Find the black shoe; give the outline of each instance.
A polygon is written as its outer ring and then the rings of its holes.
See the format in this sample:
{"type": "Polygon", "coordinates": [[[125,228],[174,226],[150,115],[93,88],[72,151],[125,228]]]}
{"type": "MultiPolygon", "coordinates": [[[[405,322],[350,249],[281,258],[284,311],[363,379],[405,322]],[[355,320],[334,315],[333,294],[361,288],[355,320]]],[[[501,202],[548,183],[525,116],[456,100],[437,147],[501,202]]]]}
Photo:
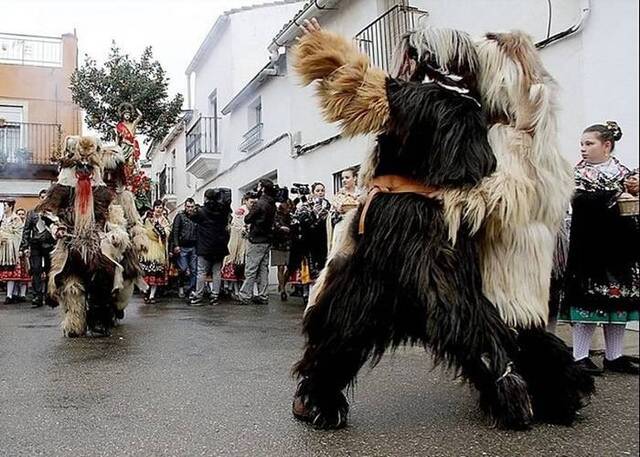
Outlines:
{"type": "Polygon", "coordinates": [[[209,305],[217,305],[219,302],[218,296],[211,296],[209,300],[209,305]]]}
{"type": "Polygon", "coordinates": [[[6,297],[5,300],[5,304],[12,304],[16,303],[16,299],[13,297],[6,297]]]}
{"type": "Polygon", "coordinates": [[[286,292],[281,292],[280,297],[283,302],[287,301],[288,297],[286,292]]]}
{"type": "Polygon", "coordinates": [[[597,376],[601,376],[604,370],[598,367],[588,356],[578,361],[576,361],[576,365],[583,369],[586,372],[592,375],[597,376]]]}
{"type": "Polygon", "coordinates": [[[31,307],[33,309],[39,308],[43,306],[43,301],[33,301],[31,307]]]}
{"type": "Polygon", "coordinates": [[[638,358],[626,356],[623,355],[613,360],[607,360],[605,357],[603,364],[604,370],[614,372],[636,375],[640,375],[640,368],[638,364],[638,358]]]}

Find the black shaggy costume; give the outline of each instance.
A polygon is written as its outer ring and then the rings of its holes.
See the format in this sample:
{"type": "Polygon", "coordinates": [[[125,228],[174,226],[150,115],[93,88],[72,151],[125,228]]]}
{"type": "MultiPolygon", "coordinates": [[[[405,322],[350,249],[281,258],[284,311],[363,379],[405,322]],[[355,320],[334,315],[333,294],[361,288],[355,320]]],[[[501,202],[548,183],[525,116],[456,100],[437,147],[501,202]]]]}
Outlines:
{"type": "Polygon", "coordinates": [[[534,413],[525,381],[516,368],[517,347],[516,334],[504,323],[494,305],[483,295],[477,244],[466,226],[461,225],[455,246],[451,243],[441,201],[437,197],[438,189],[471,187],[495,170],[496,162],[487,139],[487,121],[478,101],[474,71],[477,66],[473,45],[465,33],[449,30],[443,36],[455,44],[451,55],[422,58],[410,81],[391,78],[368,66],[368,60],[335,35],[322,31],[305,36],[298,47],[297,69],[307,83],[320,78],[319,91],[327,119],[342,122],[347,133],[379,132],[376,150],[371,160],[370,183],[377,192],[351,216],[349,237],[332,254],[312,295],[304,320],[304,332],[308,339],[303,357],[293,368],[300,380],[292,408],[295,416],[320,428],[344,427],[349,405],[341,391],[353,383],[361,366],[370,358],[375,366],[385,351],[403,344],[419,344],[431,350],[437,362],[445,362],[480,391],[480,407],[501,426],[518,429],[528,426],[534,413]],[[396,189],[375,184],[378,180],[400,181],[396,189]],[[455,78],[445,77],[438,63],[444,61],[455,78]]]}

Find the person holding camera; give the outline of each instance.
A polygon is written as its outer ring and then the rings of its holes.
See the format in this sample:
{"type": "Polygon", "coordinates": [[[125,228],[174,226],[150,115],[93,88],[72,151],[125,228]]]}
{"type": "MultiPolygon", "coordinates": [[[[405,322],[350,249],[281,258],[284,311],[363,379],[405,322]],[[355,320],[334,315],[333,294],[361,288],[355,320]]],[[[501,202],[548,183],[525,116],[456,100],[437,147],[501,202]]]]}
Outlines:
{"type": "Polygon", "coordinates": [[[246,257],[245,280],[237,298],[244,304],[250,303],[253,294],[254,284],[257,285],[258,292],[254,300],[261,304],[268,304],[267,290],[268,286],[269,261],[270,244],[273,236],[273,228],[276,210],[275,198],[276,194],[276,188],[271,180],[264,179],[259,182],[259,199],[249,208],[249,212],[245,217],[245,223],[250,225],[249,231],[246,257]]]}
{"type": "Polygon", "coordinates": [[[212,281],[210,300],[211,305],[217,304],[220,290],[222,261],[229,252],[228,245],[230,237],[229,226],[231,219],[231,190],[226,188],[207,189],[204,195],[205,199],[204,205],[196,210],[191,218],[197,225],[197,241],[196,245],[197,261],[197,273],[196,288],[189,303],[193,306],[201,306],[207,275],[211,275],[212,281]]]}
{"type": "Polygon", "coordinates": [[[193,198],[187,198],[185,201],[185,207],[184,211],[177,214],[173,222],[171,233],[171,238],[173,246],[172,250],[176,260],[176,264],[181,274],[179,289],[179,298],[185,298],[184,288],[186,282],[189,293],[195,291],[197,262],[196,252],[197,234],[197,225],[188,217],[196,212],[196,205],[193,198]]]}

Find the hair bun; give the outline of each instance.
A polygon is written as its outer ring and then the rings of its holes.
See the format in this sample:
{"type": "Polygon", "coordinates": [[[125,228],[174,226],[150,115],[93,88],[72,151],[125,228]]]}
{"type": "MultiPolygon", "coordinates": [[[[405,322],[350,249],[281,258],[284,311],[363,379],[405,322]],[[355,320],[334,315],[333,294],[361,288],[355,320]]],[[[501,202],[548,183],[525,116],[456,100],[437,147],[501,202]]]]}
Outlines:
{"type": "Polygon", "coordinates": [[[614,141],[617,141],[621,139],[623,134],[621,129],[619,125],[618,125],[616,121],[606,121],[605,125],[607,129],[611,132],[612,137],[614,141]]]}

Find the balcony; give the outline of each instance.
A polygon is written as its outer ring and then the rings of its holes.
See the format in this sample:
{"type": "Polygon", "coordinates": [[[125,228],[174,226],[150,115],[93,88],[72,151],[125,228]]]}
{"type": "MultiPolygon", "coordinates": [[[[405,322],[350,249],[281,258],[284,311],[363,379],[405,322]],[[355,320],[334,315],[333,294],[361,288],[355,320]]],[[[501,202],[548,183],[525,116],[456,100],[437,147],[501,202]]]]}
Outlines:
{"type": "Polygon", "coordinates": [[[243,135],[243,141],[239,147],[240,151],[245,152],[249,152],[263,141],[262,135],[263,127],[263,123],[258,123],[243,135]]]}
{"type": "Polygon", "coordinates": [[[157,198],[166,201],[167,205],[174,210],[177,199],[175,192],[175,168],[171,167],[165,167],[158,175],[157,194],[157,198]]]}
{"type": "Polygon", "coordinates": [[[360,51],[368,55],[373,65],[386,71],[391,73],[393,61],[393,54],[398,43],[403,35],[414,28],[420,18],[427,15],[427,12],[418,9],[407,5],[397,5],[390,9],[358,33],[354,38],[360,51]]]}
{"type": "Polygon", "coordinates": [[[22,175],[39,174],[42,178],[55,177],[57,167],[52,159],[59,153],[62,137],[62,130],[60,125],[17,122],[7,122],[0,118],[0,172],[5,171],[12,176],[18,177],[22,175]]]}
{"type": "Polygon", "coordinates": [[[7,64],[26,65],[50,67],[62,67],[63,47],[62,39],[58,37],[50,37],[0,33],[0,64],[7,64]]]}
{"type": "Polygon", "coordinates": [[[212,175],[216,173],[220,164],[222,155],[218,146],[218,125],[219,117],[200,116],[195,122],[186,134],[186,171],[192,174],[198,178],[204,178],[212,175]]]}

